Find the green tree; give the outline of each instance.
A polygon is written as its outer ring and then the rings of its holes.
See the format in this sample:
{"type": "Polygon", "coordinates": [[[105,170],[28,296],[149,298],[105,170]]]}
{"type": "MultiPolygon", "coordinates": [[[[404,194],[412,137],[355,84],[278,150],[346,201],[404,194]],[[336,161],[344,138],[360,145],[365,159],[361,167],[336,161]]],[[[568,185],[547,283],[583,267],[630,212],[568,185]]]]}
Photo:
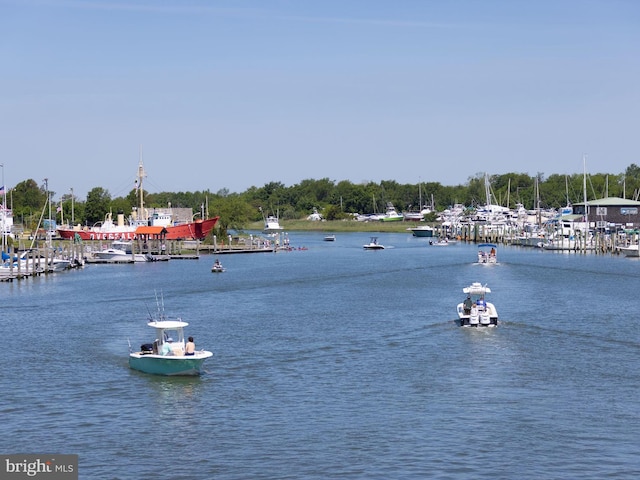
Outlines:
{"type": "Polygon", "coordinates": [[[101,187],[95,187],[87,194],[87,198],[85,206],[85,215],[86,221],[90,226],[98,222],[103,221],[106,214],[109,210],[111,199],[109,192],[101,187]]]}

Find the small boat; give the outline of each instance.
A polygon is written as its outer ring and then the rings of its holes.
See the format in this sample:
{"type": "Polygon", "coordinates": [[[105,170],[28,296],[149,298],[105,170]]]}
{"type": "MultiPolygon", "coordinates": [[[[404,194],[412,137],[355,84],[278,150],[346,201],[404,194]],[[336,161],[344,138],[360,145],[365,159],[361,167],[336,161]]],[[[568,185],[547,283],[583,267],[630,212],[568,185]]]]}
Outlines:
{"type": "Polygon", "coordinates": [[[378,243],[378,241],[377,237],[371,237],[370,242],[371,243],[363,245],[363,248],[369,250],[380,250],[385,248],[384,246],[378,243]]]}
{"type": "Polygon", "coordinates": [[[454,243],[447,238],[441,238],[436,241],[435,242],[430,240],[429,243],[429,245],[440,246],[447,246],[451,244],[449,243],[454,243]]]}
{"type": "Polygon", "coordinates": [[[457,305],[457,311],[460,321],[460,326],[483,327],[490,327],[497,326],[498,322],[498,315],[495,306],[485,300],[485,295],[491,292],[490,288],[478,282],[474,282],[468,287],[463,288],[463,291],[467,296],[465,300],[457,305]]]}
{"type": "Polygon", "coordinates": [[[111,247],[94,253],[93,255],[95,258],[109,262],[147,262],[152,261],[152,257],[150,255],[139,253],[135,254],[122,249],[111,247]]]}
{"type": "Polygon", "coordinates": [[[495,265],[497,262],[497,245],[490,243],[483,243],[478,245],[478,263],[488,265],[495,265]]]}
{"type": "Polygon", "coordinates": [[[211,270],[212,270],[213,273],[220,273],[225,272],[225,268],[222,265],[219,260],[216,260],[213,265],[211,270]]]}
{"type": "Polygon", "coordinates": [[[623,253],[624,256],[629,257],[640,257],[640,252],[639,247],[636,243],[635,245],[631,245],[624,247],[618,247],[619,252],[623,253]]]}
{"type": "Polygon", "coordinates": [[[201,374],[203,362],[212,356],[212,352],[204,350],[196,350],[191,356],[185,353],[186,344],[183,329],[189,325],[179,318],[173,319],[166,317],[159,305],[157,316],[149,321],[147,325],[155,330],[155,339],[152,343],[142,344],[139,352],[133,352],[130,345],[129,365],[132,369],[151,374],[174,376],[192,376],[201,374]]]}
{"type": "Polygon", "coordinates": [[[329,235],[327,235],[324,237],[324,241],[332,242],[336,240],[336,236],[333,234],[329,235]]]}

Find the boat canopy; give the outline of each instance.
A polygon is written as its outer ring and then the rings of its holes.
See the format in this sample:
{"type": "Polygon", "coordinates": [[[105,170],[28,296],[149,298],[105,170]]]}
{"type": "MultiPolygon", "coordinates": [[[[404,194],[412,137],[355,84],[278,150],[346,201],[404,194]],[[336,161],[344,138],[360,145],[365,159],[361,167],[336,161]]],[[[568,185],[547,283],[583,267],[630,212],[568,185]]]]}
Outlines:
{"type": "Polygon", "coordinates": [[[154,321],[148,322],[148,326],[153,327],[159,329],[174,329],[188,327],[188,323],[178,319],[176,320],[168,320],[154,321]]]}
{"type": "Polygon", "coordinates": [[[473,295],[483,295],[486,293],[491,293],[490,287],[484,286],[478,282],[474,282],[471,286],[463,288],[463,292],[466,294],[473,295]]]}

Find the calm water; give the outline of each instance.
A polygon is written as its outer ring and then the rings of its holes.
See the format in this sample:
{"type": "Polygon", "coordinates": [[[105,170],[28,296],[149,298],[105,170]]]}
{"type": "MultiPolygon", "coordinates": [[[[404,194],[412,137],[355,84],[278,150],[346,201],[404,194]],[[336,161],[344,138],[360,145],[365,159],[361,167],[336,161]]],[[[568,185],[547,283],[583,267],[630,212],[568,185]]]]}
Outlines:
{"type": "Polygon", "coordinates": [[[220,257],[228,272],[211,274],[212,256],[197,260],[114,266],[100,265],[0,286],[2,297],[0,333],[4,337],[0,449],[2,453],[78,453],[81,479],[474,479],[517,478],[624,479],[640,477],[640,334],[639,323],[640,261],[624,257],[566,254],[507,247],[499,249],[499,266],[474,265],[476,246],[464,244],[438,247],[406,234],[379,234],[384,251],[363,251],[368,234],[338,234],[336,243],[322,242],[323,234],[290,234],[291,243],[309,250],[220,257]],[[136,347],[152,338],[145,321],[156,291],[163,293],[166,312],[189,321],[197,346],[215,351],[200,378],[167,378],[150,376],[128,369],[128,338],[136,347]],[[497,329],[458,328],[454,306],[463,299],[462,288],[475,280],[489,284],[502,323],[497,329]]]}

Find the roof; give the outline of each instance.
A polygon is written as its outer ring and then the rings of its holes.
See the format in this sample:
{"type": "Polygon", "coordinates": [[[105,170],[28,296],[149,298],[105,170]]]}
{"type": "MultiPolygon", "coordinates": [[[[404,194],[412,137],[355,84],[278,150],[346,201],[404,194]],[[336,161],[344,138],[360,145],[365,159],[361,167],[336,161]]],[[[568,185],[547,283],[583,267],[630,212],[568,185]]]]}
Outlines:
{"type": "Polygon", "coordinates": [[[154,321],[148,322],[149,326],[159,329],[170,329],[183,328],[189,325],[188,323],[180,320],[164,320],[160,321],[154,321]]]}
{"type": "MultiPolygon", "coordinates": [[[[636,201],[628,199],[616,197],[608,197],[600,199],[586,201],[587,206],[631,206],[640,207],[640,201],[636,201]]],[[[584,205],[585,202],[581,202],[579,203],[574,203],[574,205],[584,205]]]]}
{"type": "Polygon", "coordinates": [[[486,293],[491,293],[491,292],[490,288],[485,285],[484,287],[480,282],[475,282],[468,287],[463,288],[463,293],[474,295],[482,295],[486,293]]]}
{"type": "Polygon", "coordinates": [[[138,226],[135,232],[136,235],[157,235],[166,234],[167,232],[166,228],[162,226],[138,226]]]}

